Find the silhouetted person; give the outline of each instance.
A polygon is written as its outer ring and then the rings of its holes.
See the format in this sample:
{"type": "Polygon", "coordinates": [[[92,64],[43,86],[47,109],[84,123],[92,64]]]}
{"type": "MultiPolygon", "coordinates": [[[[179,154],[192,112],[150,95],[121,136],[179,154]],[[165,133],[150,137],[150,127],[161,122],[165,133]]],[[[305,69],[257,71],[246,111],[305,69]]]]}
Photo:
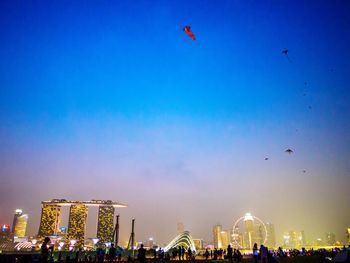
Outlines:
{"type": "Polygon", "coordinates": [[[258,261],[258,256],[259,252],[258,254],[258,248],[257,243],[254,243],[253,250],[253,257],[254,263],[257,263],[258,261]]]}
{"type": "Polygon", "coordinates": [[[189,247],[187,251],[188,259],[191,260],[192,258],[192,251],[190,247],[189,247]]]}
{"type": "Polygon", "coordinates": [[[209,256],[209,252],[207,248],[204,254],[206,260],[208,260],[209,256]]]}
{"type": "Polygon", "coordinates": [[[108,252],[110,262],[113,262],[115,260],[116,252],[116,248],[115,248],[113,243],[111,243],[111,246],[109,250],[109,254],[108,252]]]}
{"type": "Polygon", "coordinates": [[[237,261],[240,262],[241,262],[242,258],[242,255],[239,249],[237,249],[237,261]]]}
{"type": "Polygon", "coordinates": [[[260,251],[260,255],[261,263],[267,263],[267,259],[268,255],[267,256],[268,252],[267,247],[265,247],[262,245],[261,244],[260,251]]]}
{"type": "Polygon", "coordinates": [[[182,251],[182,249],[180,245],[178,248],[178,257],[180,261],[181,259],[182,255],[181,257],[182,251]]]}
{"type": "Polygon", "coordinates": [[[181,247],[181,252],[182,260],[184,260],[185,252],[186,252],[184,246],[181,247]]]}
{"type": "Polygon", "coordinates": [[[218,256],[218,252],[217,248],[214,248],[214,252],[213,255],[214,253],[213,259],[216,260],[217,260],[218,256]]]}
{"type": "Polygon", "coordinates": [[[44,241],[41,246],[41,262],[45,263],[48,262],[49,252],[48,243],[50,242],[50,238],[49,237],[45,237],[44,241]]]}
{"type": "Polygon", "coordinates": [[[58,255],[58,262],[62,262],[62,252],[60,251],[58,255]]]}
{"type": "Polygon", "coordinates": [[[140,248],[138,250],[138,259],[140,263],[141,263],[145,262],[146,256],[146,251],[143,246],[143,244],[141,244],[140,248]]]}
{"type": "Polygon", "coordinates": [[[229,245],[228,244],[227,251],[227,260],[228,258],[229,262],[232,262],[233,256],[233,250],[231,246],[229,245]]]}
{"type": "Polygon", "coordinates": [[[77,252],[76,250],[75,256],[75,260],[73,261],[78,262],[79,261],[80,253],[79,249],[77,252]]]}

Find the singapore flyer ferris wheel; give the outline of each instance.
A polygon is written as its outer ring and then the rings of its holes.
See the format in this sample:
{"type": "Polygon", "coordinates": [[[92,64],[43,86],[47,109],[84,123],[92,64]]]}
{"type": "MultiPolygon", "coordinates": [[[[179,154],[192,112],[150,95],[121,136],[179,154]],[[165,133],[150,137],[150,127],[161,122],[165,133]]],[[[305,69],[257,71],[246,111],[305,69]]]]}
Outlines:
{"type": "Polygon", "coordinates": [[[233,226],[232,237],[232,246],[235,248],[251,250],[255,242],[259,246],[262,244],[266,244],[267,240],[267,229],[265,223],[258,217],[254,216],[250,213],[246,213],[246,214],[235,221],[233,226]]]}

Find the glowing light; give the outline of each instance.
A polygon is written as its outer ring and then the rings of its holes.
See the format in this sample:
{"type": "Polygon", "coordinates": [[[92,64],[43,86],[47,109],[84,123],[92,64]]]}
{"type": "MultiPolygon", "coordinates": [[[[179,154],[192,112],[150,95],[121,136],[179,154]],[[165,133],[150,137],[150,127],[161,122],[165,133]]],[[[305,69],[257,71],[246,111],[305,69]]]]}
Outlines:
{"type": "Polygon", "coordinates": [[[252,220],[253,222],[254,219],[251,213],[246,213],[244,217],[244,221],[252,220]]]}
{"type": "Polygon", "coordinates": [[[22,212],[22,209],[16,209],[15,212],[17,214],[22,214],[23,210],[22,212]]]}
{"type": "Polygon", "coordinates": [[[34,239],[30,242],[34,245],[38,242],[36,241],[38,240],[34,239]]]}
{"type": "Polygon", "coordinates": [[[99,240],[98,238],[93,238],[92,240],[94,245],[96,245],[99,240]]]}
{"type": "Polygon", "coordinates": [[[62,247],[63,247],[65,243],[63,242],[59,242],[59,246],[62,247]]]}
{"type": "Polygon", "coordinates": [[[71,247],[72,246],[74,246],[76,244],[77,240],[70,240],[71,247]]]}

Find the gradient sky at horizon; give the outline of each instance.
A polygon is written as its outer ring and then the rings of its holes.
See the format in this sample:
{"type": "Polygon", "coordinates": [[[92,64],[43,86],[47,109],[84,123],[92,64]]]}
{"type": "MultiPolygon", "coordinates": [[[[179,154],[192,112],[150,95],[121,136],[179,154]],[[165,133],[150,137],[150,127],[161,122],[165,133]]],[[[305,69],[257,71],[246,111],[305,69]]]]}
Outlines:
{"type": "MultiPolygon", "coordinates": [[[[349,204],[350,200],[350,112],[349,108],[350,92],[350,1],[283,1],[7,1],[0,1],[0,223],[11,223],[14,209],[21,208],[30,215],[29,234],[36,234],[40,217],[40,201],[54,198],[86,200],[97,199],[110,199],[130,204],[128,208],[121,210],[122,238],[128,239],[131,218],[136,217],[137,240],[144,240],[150,236],[162,243],[168,242],[176,234],[176,223],[181,222],[196,237],[211,241],[213,224],[221,223],[225,229],[231,228],[234,220],[248,212],[275,224],[279,241],[284,230],[305,230],[307,238],[325,237],[325,232],[335,232],[339,240],[345,240],[345,228],[350,226],[349,204]],[[181,31],[184,25],[191,25],[198,41],[193,41],[181,31]],[[289,48],[290,62],[280,51],[289,48]],[[289,155],[284,152],[288,148],[294,149],[294,154],[289,155]]],[[[88,236],[94,235],[89,226],[88,236]]]]}

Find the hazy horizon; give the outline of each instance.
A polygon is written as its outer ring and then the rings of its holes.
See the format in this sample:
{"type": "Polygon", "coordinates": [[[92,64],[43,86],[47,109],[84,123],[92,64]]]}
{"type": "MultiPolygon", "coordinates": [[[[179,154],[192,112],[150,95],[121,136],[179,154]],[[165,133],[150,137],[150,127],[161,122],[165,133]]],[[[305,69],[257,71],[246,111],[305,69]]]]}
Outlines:
{"type": "MultiPolygon", "coordinates": [[[[29,215],[28,234],[36,234],[39,226],[41,201],[56,198],[76,200],[104,199],[127,203],[129,207],[120,210],[122,239],[128,241],[132,218],[136,218],[136,240],[145,240],[151,236],[162,244],[170,241],[176,234],[176,223],[181,221],[194,237],[212,241],[212,226],[220,222],[224,229],[231,229],[234,221],[248,212],[275,225],[278,242],[285,230],[305,231],[307,240],[325,237],[325,232],[335,232],[337,240],[345,241],[345,229],[350,226],[349,202],[350,172],[350,90],[350,1],[311,1],[150,1],[50,1],[0,1],[0,144],[0,224],[12,222],[14,209],[21,208],[29,215]],[[193,41],[182,30],[185,25],[190,25],[198,40],[193,41]],[[289,59],[281,52],[287,48],[289,59]],[[289,148],[293,150],[291,155],[284,151],[289,148]]],[[[86,235],[91,236],[94,232],[90,226],[86,235]]]]}

